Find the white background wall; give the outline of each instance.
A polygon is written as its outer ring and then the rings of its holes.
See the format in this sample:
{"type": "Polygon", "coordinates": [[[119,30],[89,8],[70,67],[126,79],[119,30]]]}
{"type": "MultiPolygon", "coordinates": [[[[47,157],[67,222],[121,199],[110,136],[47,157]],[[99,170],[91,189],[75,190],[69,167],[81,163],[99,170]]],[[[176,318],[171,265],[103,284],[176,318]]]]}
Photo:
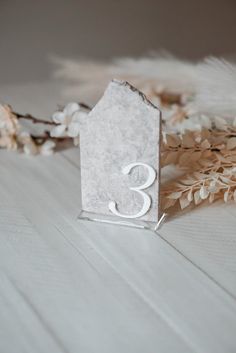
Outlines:
{"type": "Polygon", "coordinates": [[[144,54],[151,50],[166,49],[182,57],[189,58],[198,58],[209,54],[218,55],[234,53],[236,44],[236,1],[230,0],[92,0],[0,0],[0,79],[2,84],[12,82],[37,81],[46,79],[52,69],[48,60],[49,54],[56,54],[75,58],[80,57],[109,58],[113,56],[144,54]]]}

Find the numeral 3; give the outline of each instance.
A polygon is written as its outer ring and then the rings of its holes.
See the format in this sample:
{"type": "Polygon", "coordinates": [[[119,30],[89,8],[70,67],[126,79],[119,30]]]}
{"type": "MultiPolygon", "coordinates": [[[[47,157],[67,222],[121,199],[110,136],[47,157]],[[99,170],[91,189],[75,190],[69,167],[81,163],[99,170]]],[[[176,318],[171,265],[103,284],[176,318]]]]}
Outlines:
{"type": "Polygon", "coordinates": [[[148,176],[146,182],[143,184],[139,186],[135,187],[130,187],[130,190],[134,191],[138,193],[142,196],[143,200],[143,205],[141,210],[136,214],[132,215],[128,215],[120,213],[117,208],[117,203],[114,201],[110,201],[108,205],[110,211],[117,216],[125,218],[138,218],[143,216],[147,213],[151,206],[151,201],[152,203],[151,197],[142,190],[144,190],[150,187],[154,182],[156,178],[156,172],[154,168],[147,164],[139,162],[135,162],[137,163],[132,163],[126,166],[122,169],[122,174],[126,175],[130,174],[131,170],[136,167],[142,166],[148,169],[148,176]]]}

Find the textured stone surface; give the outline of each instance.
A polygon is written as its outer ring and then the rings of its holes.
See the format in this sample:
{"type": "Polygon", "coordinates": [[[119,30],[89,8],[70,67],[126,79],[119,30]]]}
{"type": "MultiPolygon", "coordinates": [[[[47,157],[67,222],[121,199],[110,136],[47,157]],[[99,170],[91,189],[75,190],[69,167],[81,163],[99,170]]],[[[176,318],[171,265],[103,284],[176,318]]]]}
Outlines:
{"type": "Polygon", "coordinates": [[[101,99],[90,113],[86,121],[81,128],[80,142],[81,156],[82,200],[82,204],[83,210],[100,214],[111,215],[108,207],[109,201],[113,200],[117,202],[118,209],[122,214],[130,215],[138,213],[143,205],[143,199],[138,193],[129,189],[132,186],[138,186],[144,183],[147,178],[147,169],[141,166],[136,168],[128,175],[123,175],[121,169],[125,166],[131,163],[138,162],[146,163],[154,168],[157,173],[157,177],[153,185],[144,191],[152,198],[152,203],[148,212],[138,220],[153,221],[158,221],[159,197],[159,173],[160,165],[159,154],[160,132],[160,111],[147,100],[142,94],[127,83],[114,80],[109,85],[101,99]]]}

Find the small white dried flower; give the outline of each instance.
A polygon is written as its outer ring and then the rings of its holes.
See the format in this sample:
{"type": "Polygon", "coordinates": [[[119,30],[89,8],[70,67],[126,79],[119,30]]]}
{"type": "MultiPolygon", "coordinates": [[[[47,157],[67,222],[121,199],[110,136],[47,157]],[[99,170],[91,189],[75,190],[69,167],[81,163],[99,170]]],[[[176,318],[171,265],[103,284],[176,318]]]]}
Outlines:
{"type": "Polygon", "coordinates": [[[54,151],[53,151],[56,145],[54,141],[50,140],[46,140],[43,144],[40,145],[35,142],[28,132],[23,132],[19,135],[18,139],[23,148],[23,152],[28,155],[35,155],[39,154],[44,155],[48,155],[46,156],[53,154],[54,151]]]}
{"type": "Polygon", "coordinates": [[[50,134],[52,137],[56,137],[67,136],[74,138],[78,136],[79,135],[80,123],[81,115],[86,114],[85,112],[80,111],[80,105],[77,103],[68,103],[62,111],[58,111],[53,114],[52,119],[58,125],[51,130],[50,134]]]}
{"type": "Polygon", "coordinates": [[[39,148],[39,153],[42,155],[48,156],[53,154],[55,146],[56,146],[55,142],[51,140],[48,140],[42,144],[39,148]]]}
{"type": "Polygon", "coordinates": [[[17,148],[17,141],[16,137],[19,130],[19,126],[17,118],[13,112],[10,106],[6,105],[1,105],[0,103],[0,147],[9,149],[10,150],[16,150],[17,148]]]}
{"type": "Polygon", "coordinates": [[[28,155],[35,155],[39,153],[38,147],[28,132],[23,132],[19,135],[18,139],[23,148],[23,152],[28,155]]]}

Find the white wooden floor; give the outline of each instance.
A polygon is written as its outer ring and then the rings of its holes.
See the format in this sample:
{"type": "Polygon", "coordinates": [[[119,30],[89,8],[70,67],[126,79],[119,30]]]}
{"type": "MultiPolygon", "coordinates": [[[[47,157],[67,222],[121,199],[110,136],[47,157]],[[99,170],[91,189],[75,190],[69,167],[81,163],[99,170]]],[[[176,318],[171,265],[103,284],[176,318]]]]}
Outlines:
{"type": "MultiPolygon", "coordinates": [[[[79,152],[76,148],[57,153],[51,157],[30,157],[0,150],[0,353],[98,353],[190,353],[195,352],[236,353],[236,206],[217,204],[210,207],[202,207],[169,219],[163,226],[157,236],[151,232],[115,226],[83,222],[76,219],[80,205],[79,152]]],[[[1,88],[1,100],[11,102],[18,110],[41,114],[52,111],[56,103],[60,103],[58,92],[49,83],[1,88]]]]}

